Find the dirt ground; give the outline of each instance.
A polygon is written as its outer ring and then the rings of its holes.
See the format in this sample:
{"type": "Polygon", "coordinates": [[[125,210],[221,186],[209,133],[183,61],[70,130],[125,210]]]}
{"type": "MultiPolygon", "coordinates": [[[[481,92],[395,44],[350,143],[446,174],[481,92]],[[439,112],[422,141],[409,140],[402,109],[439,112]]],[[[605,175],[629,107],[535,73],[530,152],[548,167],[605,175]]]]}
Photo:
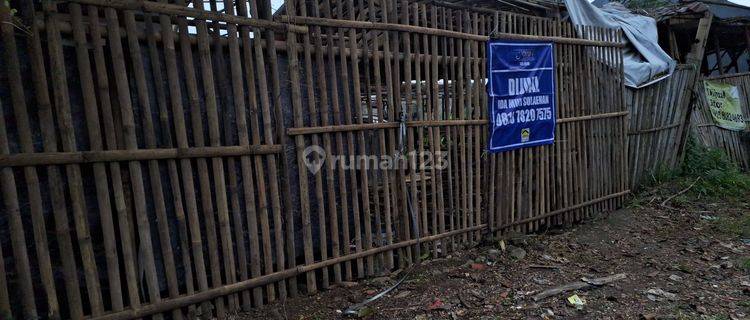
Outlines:
{"type": "MultiPolygon", "coordinates": [[[[371,319],[741,319],[750,319],[750,235],[739,223],[750,219],[750,194],[739,200],[714,201],[696,200],[670,202],[669,208],[661,205],[663,195],[645,193],[632,200],[628,208],[600,216],[569,228],[520,237],[508,242],[504,251],[496,244],[465,250],[445,258],[427,261],[409,273],[406,280],[395,290],[361,310],[359,317],[371,319]],[[566,292],[535,302],[532,296],[545,290],[586,278],[598,278],[624,272],[625,278],[605,285],[566,292]],[[586,303],[577,309],[569,304],[567,298],[575,294],[586,303]]],[[[346,318],[343,310],[389,287],[405,275],[401,274],[361,281],[355,285],[337,286],[316,295],[278,302],[239,316],[243,319],[327,319],[346,318]]]]}

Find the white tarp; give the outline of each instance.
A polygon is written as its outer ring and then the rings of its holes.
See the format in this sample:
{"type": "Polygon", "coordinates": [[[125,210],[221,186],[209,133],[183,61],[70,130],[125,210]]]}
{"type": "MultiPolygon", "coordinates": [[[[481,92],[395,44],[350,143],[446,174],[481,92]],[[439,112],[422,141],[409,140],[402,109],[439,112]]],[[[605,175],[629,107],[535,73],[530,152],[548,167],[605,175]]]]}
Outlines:
{"type": "Polygon", "coordinates": [[[655,20],[649,17],[633,14],[621,4],[616,2],[611,2],[605,5],[601,9],[594,6],[586,0],[564,0],[571,19],[574,24],[622,29],[629,43],[624,52],[623,60],[624,64],[625,84],[630,87],[638,88],[646,86],[666,78],[670,76],[676,67],[676,62],[666,53],[662,50],[658,43],[657,27],[655,20]]]}

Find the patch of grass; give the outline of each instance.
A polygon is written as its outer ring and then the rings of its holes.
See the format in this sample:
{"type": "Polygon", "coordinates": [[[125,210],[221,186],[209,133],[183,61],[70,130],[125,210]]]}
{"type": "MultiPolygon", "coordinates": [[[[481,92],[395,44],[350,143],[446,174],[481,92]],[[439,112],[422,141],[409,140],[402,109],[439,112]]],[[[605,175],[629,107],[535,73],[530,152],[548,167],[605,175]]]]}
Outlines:
{"type": "Polygon", "coordinates": [[[687,142],[685,157],[683,164],[679,171],[678,180],[680,187],[685,188],[692,184],[696,179],[700,178],[689,192],[695,196],[713,198],[735,198],[743,196],[750,192],[750,175],[741,172],[737,165],[729,159],[722,150],[711,149],[701,145],[692,139],[687,142]]]}
{"type": "MultiPolygon", "coordinates": [[[[686,193],[672,199],[672,203],[679,204],[690,200],[701,199],[727,200],[745,197],[750,191],[750,174],[741,172],[739,168],[722,150],[708,148],[697,142],[693,137],[687,141],[683,164],[679,168],[671,169],[664,167],[654,170],[650,175],[650,179],[642,186],[644,190],[658,188],[671,193],[691,187],[686,193]]],[[[637,207],[642,205],[637,196],[631,205],[637,207]]]]}
{"type": "Polygon", "coordinates": [[[721,216],[716,222],[716,227],[723,233],[731,235],[735,237],[750,238],[750,214],[745,214],[739,217],[721,216]]]}
{"type": "MultiPolygon", "coordinates": [[[[750,257],[744,257],[746,258],[742,258],[742,260],[740,264],[740,268],[746,272],[750,272],[750,257]]],[[[749,300],[748,302],[750,302],[749,300]]]]}

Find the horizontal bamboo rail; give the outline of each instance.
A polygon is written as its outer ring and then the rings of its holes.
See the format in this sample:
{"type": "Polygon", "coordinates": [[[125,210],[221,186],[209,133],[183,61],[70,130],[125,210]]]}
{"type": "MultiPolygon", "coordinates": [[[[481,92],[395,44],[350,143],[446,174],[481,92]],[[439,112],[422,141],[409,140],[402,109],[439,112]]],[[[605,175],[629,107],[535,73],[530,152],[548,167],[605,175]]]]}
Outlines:
{"type": "Polygon", "coordinates": [[[581,203],[564,208],[553,211],[537,216],[517,221],[507,224],[502,225],[497,229],[501,229],[518,225],[521,225],[540,220],[571,211],[600,203],[609,200],[621,197],[627,196],[630,192],[630,190],[623,191],[601,197],[581,203]]]}
{"type": "Polygon", "coordinates": [[[278,154],[283,150],[280,145],[252,145],[248,146],[230,146],[154,149],[124,150],[66,152],[32,153],[23,153],[4,155],[0,155],[0,167],[57,165],[105,162],[117,162],[174,159],[203,158],[226,157],[236,157],[248,155],[255,155],[278,154]]]}
{"type": "MultiPolygon", "coordinates": [[[[399,128],[400,124],[395,121],[390,123],[374,123],[358,124],[314,127],[292,128],[287,128],[287,134],[292,136],[297,135],[313,134],[341,132],[399,128]]],[[[457,126],[487,125],[490,121],[478,119],[476,120],[441,120],[419,121],[406,121],[406,127],[434,127],[457,126]]],[[[628,111],[618,112],[581,116],[558,119],[556,123],[565,123],[592,120],[628,116],[628,111]]]]}
{"type": "Polygon", "coordinates": [[[564,44],[582,45],[600,47],[624,47],[625,43],[602,41],[551,36],[529,35],[509,33],[497,32],[489,36],[440,29],[400,24],[376,22],[365,21],[343,20],[309,17],[292,17],[284,15],[275,18],[280,22],[331,27],[366,29],[407,32],[449,37],[459,39],[479,41],[487,41],[494,38],[513,40],[547,41],[564,44]]]}
{"type": "Polygon", "coordinates": [[[406,247],[422,243],[422,244],[458,235],[488,229],[487,223],[476,226],[401,242],[375,248],[306,265],[301,265],[294,268],[285,270],[224,286],[211,289],[191,295],[165,299],[158,303],[151,304],[139,309],[130,309],[97,317],[89,318],[93,320],[123,320],[139,318],[187,306],[256,287],[279,281],[340,263],[374,255],[383,252],[406,247]]]}
{"type": "Polygon", "coordinates": [[[194,18],[193,19],[219,21],[244,26],[265,28],[283,32],[305,33],[309,32],[305,26],[298,26],[261,19],[245,17],[236,15],[229,15],[224,13],[201,10],[180,5],[149,1],[129,0],[65,0],[69,2],[107,7],[125,10],[131,10],[194,18]]]}
{"type": "Polygon", "coordinates": [[[642,134],[655,132],[669,129],[677,127],[683,124],[682,122],[677,122],[679,123],[674,123],[669,125],[661,126],[658,127],[633,131],[628,132],[628,135],[638,135],[642,134]]]}

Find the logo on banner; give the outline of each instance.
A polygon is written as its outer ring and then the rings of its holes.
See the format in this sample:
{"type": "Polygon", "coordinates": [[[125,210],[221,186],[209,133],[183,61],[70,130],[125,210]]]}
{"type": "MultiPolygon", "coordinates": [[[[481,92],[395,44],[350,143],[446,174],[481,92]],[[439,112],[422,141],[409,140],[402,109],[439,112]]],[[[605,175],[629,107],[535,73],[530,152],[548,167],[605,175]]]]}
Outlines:
{"type": "Polygon", "coordinates": [[[529,140],[530,134],[530,129],[526,128],[525,128],[521,130],[521,140],[522,142],[526,142],[529,140]]]}

